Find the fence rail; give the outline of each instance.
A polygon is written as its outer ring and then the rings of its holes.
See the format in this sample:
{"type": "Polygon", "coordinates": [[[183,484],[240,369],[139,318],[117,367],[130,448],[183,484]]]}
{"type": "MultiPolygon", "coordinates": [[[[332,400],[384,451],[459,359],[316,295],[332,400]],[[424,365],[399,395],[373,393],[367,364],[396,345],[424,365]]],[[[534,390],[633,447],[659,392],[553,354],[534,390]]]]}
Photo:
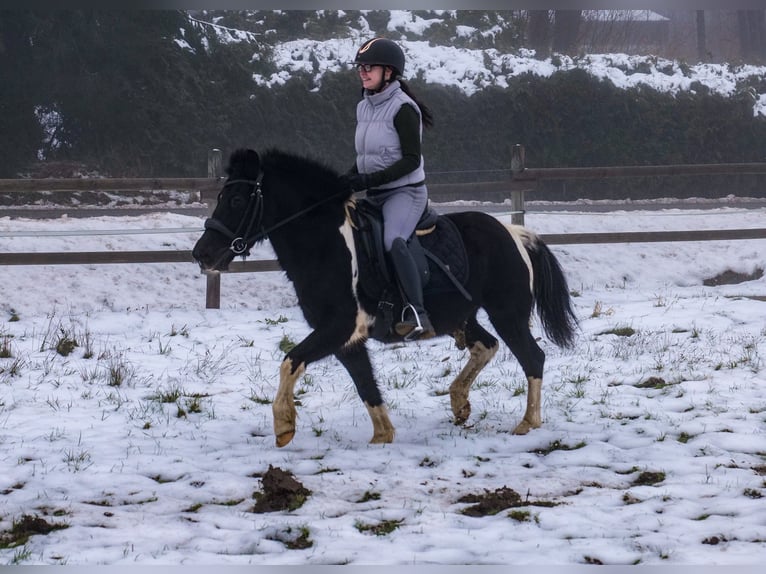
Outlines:
{"type": "MultiPolygon", "coordinates": [[[[547,179],[630,177],[723,174],[766,174],[766,163],[749,163],[567,168],[525,168],[523,145],[517,145],[512,148],[509,176],[501,181],[486,182],[429,184],[429,196],[437,202],[471,199],[500,202],[511,199],[512,223],[524,225],[525,197],[526,192],[534,192],[537,182],[547,179]]],[[[220,150],[211,150],[208,160],[208,178],[114,178],[78,179],[0,179],[0,193],[83,191],[99,192],[108,191],[150,192],[163,191],[199,191],[199,199],[212,211],[222,180],[220,150]]],[[[138,264],[153,263],[194,263],[190,250],[160,250],[156,251],[65,252],[0,253],[0,265],[138,264]]],[[[590,233],[540,234],[549,245],[729,240],[766,238],[766,228],[744,229],[590,233]]],[[[227,273],[277,271],[281,268],[276,260],[233,261],[227,273]]],[[[206,307],[220,308],[220,273],[208,273],[207,278],[206,307]]],[[[119,214],[121,210],[113,210],[110,214],[119,214]]]]}

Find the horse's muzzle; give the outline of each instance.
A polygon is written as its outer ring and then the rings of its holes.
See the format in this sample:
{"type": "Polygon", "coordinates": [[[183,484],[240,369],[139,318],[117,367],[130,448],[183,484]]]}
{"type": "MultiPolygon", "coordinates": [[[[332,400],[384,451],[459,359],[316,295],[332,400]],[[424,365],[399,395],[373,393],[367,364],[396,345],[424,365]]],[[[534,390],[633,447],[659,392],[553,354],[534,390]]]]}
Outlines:
{"type": "Polygon", "coordinates": [[[199,264],[201,271],[205,272],[216,271],[227,271],[229,264],[232,260],[234,255],[230,249],[226,246],[216,248],[208,243],[204,234],[196,243],[192,251],[192,258],[199,264]]]}

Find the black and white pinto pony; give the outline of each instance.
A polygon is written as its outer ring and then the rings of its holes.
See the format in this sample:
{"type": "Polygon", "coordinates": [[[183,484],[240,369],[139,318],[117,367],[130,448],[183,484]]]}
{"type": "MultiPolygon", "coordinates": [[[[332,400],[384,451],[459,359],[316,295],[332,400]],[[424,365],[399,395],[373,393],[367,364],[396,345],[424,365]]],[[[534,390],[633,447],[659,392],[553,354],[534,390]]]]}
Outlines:
{"type": "MultiPolygon", "coordinates": [[[[373,335],[378,302],[360,288],[359,250],[348,213],[357,202],[350,190],[346,189],[337,172],[315,161],[271,148],[260,155],[249,148],[232,153],[216,206],[192,252],[204,272],[224,271],[236,255],[246,256],[253,245],[268,238],[284,272],[294,286],[299,305],[312,332],[286,354],[280,368],[279,388],[272,404],[276,446],[283,447],[293,439],[296,429],[294,386],[309,364],[333,354],[349,373],[374,425],[371,443],[392,443],[395,432],[375,378],[365,341],[373,335]]],[[[471,211],[442,215],[453,222],[462,238],[471,269],[464,287],[471,299],[457,290],[425,291],[425,304],[438,337],[448,335],[469,352],[469,361],[449,386],[454,423],[463,424],[470,416],[469,390],[473,381],[498,350],[498,340],[477,322],[477,311],[483,308],[496,331],[517,358],[528,381],[526,413],[513,432],[521,435],[541,426],[541,390],[545,355],[529,329],[532,311],[536,307],[545,334],[559,347],[572,347],[577,326],[566,279],[554,255],[537,235],[522,226],[504,225],[489,214],[471,211]]]]}

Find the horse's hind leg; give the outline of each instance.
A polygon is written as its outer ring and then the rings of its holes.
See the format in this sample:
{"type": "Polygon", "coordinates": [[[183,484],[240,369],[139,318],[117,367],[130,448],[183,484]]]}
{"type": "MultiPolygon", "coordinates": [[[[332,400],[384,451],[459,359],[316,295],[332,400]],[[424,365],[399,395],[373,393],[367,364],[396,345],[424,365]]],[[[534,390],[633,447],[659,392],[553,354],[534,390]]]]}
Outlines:
{"type": "Polygon", "coordinates": [[[350,374],[360,397],[367,407],[373,426],[373,436],[370,443],[391,443],[394,439],[395,430],[388,415],[387,409],[383,401],[375,379],[367,350],[363,342],[358,342],[342,349],[334,354],[350,374]]]}
{"type": "Polygon", "coordinates": [[[450,386],[450,400],[455,424],[462,424],[469,418],[471,411],[469,396],[470,387],[480,372],[497,352],[498,346],[497,339],[480,326],[474,316],[467,321],[464,329],[453,334],[459,348],[468,348],[470,355],[469,360],[450,386]]]}
{"type": "Polygon", "coordinates": [[[541,393],[543,369],[545,356],[535,340],[530,330],[528,319],[523,314],[513,315],[508,313],[488,311],[489,317],[496,330],[518,360],[526,376],[528,384],[527,403],[526,409],[523,419],[514,430],[514,434],[525,435],[532,429],[540,427],[542,423],[541,412],[541,393]]]}

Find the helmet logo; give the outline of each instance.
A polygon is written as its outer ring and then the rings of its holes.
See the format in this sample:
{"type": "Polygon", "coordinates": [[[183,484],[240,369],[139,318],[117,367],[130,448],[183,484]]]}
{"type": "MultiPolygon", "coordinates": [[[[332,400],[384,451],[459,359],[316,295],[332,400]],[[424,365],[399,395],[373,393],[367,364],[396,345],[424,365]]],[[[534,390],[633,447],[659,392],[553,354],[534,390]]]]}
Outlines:
{"type": "Polygon", "coordinates": [[[358,50],[358,54],[362,54],[366,52],[376,41],[382,39],[380,38],[375,38],[369,41],[358,50]]]}

